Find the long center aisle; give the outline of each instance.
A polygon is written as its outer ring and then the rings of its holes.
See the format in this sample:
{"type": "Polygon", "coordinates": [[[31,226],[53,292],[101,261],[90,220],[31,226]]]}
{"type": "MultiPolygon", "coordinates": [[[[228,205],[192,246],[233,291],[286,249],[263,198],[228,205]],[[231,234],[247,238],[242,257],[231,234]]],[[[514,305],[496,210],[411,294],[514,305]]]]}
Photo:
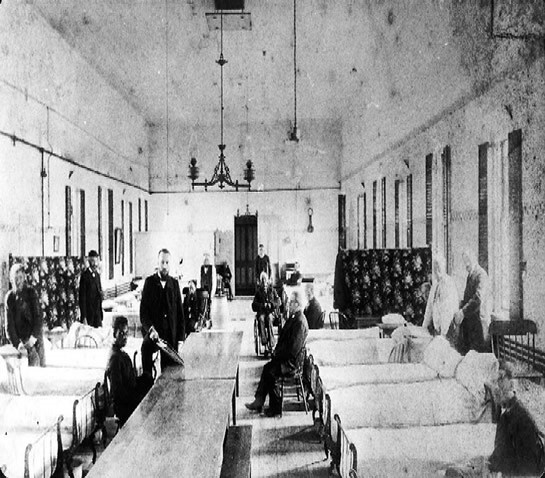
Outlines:
{"type": "Polygon", "coordinates": [[[244,425],[249,424],[253,426],[252,452],[252,478],[288,477],[295,478],[328,478],[329,461],[326,461],[323,447],[313,426],[311,412],[306,416],[302,403],[298,404],[295,398],[290,397],[286,399],[283,416],[279,418],[271,418],[248,411],[243,404],[252,401],[265,360],[257,357],[254,350],[253,331],[254,314],[251,309],[251,299],[239,299],[229,302],[224,298],[214,298],[212,307],[213,329],[221,329],[244,332],[240,356],[239,370],[240,378],[240,396],[237,400],[237,424],[244,425]]]}

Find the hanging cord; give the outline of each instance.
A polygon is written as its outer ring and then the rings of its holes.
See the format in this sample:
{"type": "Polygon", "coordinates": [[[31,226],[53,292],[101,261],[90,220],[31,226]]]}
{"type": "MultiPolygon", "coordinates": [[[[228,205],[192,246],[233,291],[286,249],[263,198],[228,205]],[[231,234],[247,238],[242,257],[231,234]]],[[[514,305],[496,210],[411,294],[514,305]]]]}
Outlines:
{"type": "MultiPolygon", "coordinates": [[[[168,194],[169,188],[169,73],[169,54],[168,31],[168,0],[165,0],[165,71],[166,111],[166,189],[168,194]]],[[[167,193],[167,216],[169,213],[169,196],[167,193]]]]}
{"type": "Polygon", "coordinates": [[[224,61],[223,54],[223,10],[221,10],[221,15],[220,22],[221,20],[220,31],[220,114],[221,122],[220,126],[221,130],[221,144],[224,144],[224,107],[223,96],[224,92],[223,90],[224,86],[223,79],[223,68],[224,64],[223,59],[224,61]]]}
{"type": "Polygon", "coordinates": [[[294,69],[294,132],[298,131],[297,130],[297,65],[297,38],[296,19],[296,15],[297,11],[296,6],[296,0],[294,0],[294,15],[293,20],[294,42],[294,50],[293,54],[294,62],[293,71],[294,69]]]}

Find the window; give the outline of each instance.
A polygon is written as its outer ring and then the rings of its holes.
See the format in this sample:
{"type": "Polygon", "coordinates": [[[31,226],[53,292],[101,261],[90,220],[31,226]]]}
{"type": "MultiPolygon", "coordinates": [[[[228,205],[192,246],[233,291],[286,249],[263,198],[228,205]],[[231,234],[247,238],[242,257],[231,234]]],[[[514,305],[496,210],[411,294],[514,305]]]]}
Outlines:
{"type": "Polygon", "coordinates": [[[400,224],[399,205],[400,197],[399,199],[400,191],[400,187],[401,181],[397,178],[394,183],[394,202],[395,236],[395,248],[400,248],[400,224]]]}
{"type": "Polygon", "coordinates": [[[132,202],[129,202],[129,212],[128,210],[129,218],[129,273],[133,273],[134,264],[133,257],[133,206],[132,202]]]}
{"type": "Polygon", "coordinates": [[[65,190],[65,234],[66,252],[66,256],[72,256],[72,204],[71,187],[66,185],[65,190]]]}
{"type": "Polygon", "coordinates": [[[443,243],[444,255],[446,260],[447,270],[448,274],[452,272],[452,248],[450,231],[451,227],[451,156],[451,151],[450,146],[446,146],[443,150],[441,158],[442,158],[442,178],[443,192],[442,196],[443,200],[443,243]]]}
{"type": "Polygon", "coordinates": [[[121,274],[124,275],[125,273],[125,260],[124,249],[125,227],[125,201],[121,200],[121,245],[119,250],[121,251],[121,255],[120,259],[121,265],[121,274]]]}
{"type": "Polygon", "coordinates": [[[381,206],[382,230],[382,247],[385,248],[387,247],[387,225],[386,202],[386,179],[387,178],[383,177],[381,183],[381,199],[382,197],[381,206]]]}
{"type": "Polygon", "coordinates": [[[490,200],[487,201],[489,218],[488,250],[489,258],[488,264],[490,277],[493,290],[493,309],[502,313],[507,318],[515,320],[523,317],[522,301],[523,297],[522,282],[522,274],[524,266],[522,262],[522,139],[521,129],[509,133],[507,140],[503,140],[488,150],[493,156],[493,160],[489,162],[487,188],[490,200]]]}
{"type": "Polygon", "coordinates": [[[377,247],[377,180],[373,181],[373,248],[376,249],[377,247]]]}
{"type": "Polygon", "coordinates": [[[80,189],[79,194],[80,203],[79,226],[79,233],[80,257],[86,257],[86,225],[85,202],[85,191],[80,189]]]}
{"type": "Polygon", "coordinates": [[[432,154],[428,154],[425,159],[425,206],[426,228],[426,244],[430,246],[432,245],[433,230],[432,189],[432,178],[433,156],[432,154]]]}
{"type": "Polygon", "coordinates": [[[142,211],[141,198],[139,198],[138,201],[138,232],[141,232],[142,230],[142,211]]]}
{"type": "Polygon", "coordinates": [[[97,198],[98,198],[97,208],[98,214],[98,252],[101,258],[104,258],[103,254],[102,227],[102,187],[98,186],[97,198]]]}
{"type": "Polygon", "coordinates": [[[488,186],[488,154],[489,144],[485,143],[478,146],[478,234],[478,263],[488,272],[488,186]]]}
{"type": "Polygon", "coordinates": [[[115,252],[114,235],[114,202],[113,190],[108,189],[108,275],[109,279],[114,279],[114,256],[115,252]]]}
{"type": "Polygon", "coordinates": [[[357,208],[358,210],[358,249],[367,249],[367,219],[366,196],[365,191],[363,194],[358,196],[357,208]]]}
{"type": "Polygon", "coordinates": [[[148,201],[146,200],[144,200],[144,204],[145,222],[145,230],[147,233],[148,229],[148,201]]]}
{"type": "Polygon", "coordinates": [[[407,203],[407,248],[413,248],[413,187],[413,183],[412,174],[407,176],[407,191],[406,195],[407,203]]]}

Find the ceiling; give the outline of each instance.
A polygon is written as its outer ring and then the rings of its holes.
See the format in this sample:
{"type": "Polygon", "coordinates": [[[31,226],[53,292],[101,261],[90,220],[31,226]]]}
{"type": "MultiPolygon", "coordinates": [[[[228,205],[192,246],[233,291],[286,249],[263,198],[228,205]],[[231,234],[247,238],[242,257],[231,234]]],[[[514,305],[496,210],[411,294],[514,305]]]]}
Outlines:
{"type": "MultiPolygon", "coordinates": [[[[165,121],[167,106],[167,89],[169,121],[200,125],[217,124],[219,108],[219,68],[215,61],[219,56],[219,32],[209,32],[205,12],[214,12],[214,2],[199,0],[108,0],[80,2],[64,0],[34,0],[34,5],[56,31],[74,48],[151,124],[160,124],[165,121]]],[[[225,68],[225,118],[237,122],[290,120],[293,116],[293,0],[275,0],[264,2],[246,2],[246,10],[251,13],[252,31],[225,31],[224,36],[224,55],[228,62],[225,68]]],[[[335,2],[299,1],[297,17],[298,43],[298,116],[317,118],[337,118],[350,97],[350,87],[342,73],[361,68],[355,53],[362,50],[355,42],[350,48],[345,41],[356,23],[365,23],[364,18],[348,18],[352,14],[346,5],[328,5],[335,2]],[[320,101],[315,100],[319,91],[320,101]]]]}
{"type": "MultiPolygon", "coordinates": [[[[298,177],[315,172],[309,184],[338,185],[342,175],[341,168],[356,170],[379,153],[447,111],[479,85],[484,73],[494,67],[487,28],[491,10],[486,3],[431,0],[416,3],[411,0],[297,0],[297,118],[303,136],[313,144],[295,152],[284,143],[294,117],[293,0],[246,0],[246,11],[251,13],[252,31],[224,31],[225,119],[228,160],[242,170],[247,140],[252,133],[256,170],[278,176],[277,186],[283,184],[290,171],[299,168],[298,177]]],[[[184,181],[188,148],[196,141],[200,145],[200,158],[211,158],[205,169],[212,169],[218,145],[220,104],[219,31],[209,31],[205,13],[214,11],[214,0],[31,0],[34,6],[50,25],[138,111],[156,133],[152,142],[158,150],[150,154],[150,180],[184,181]],[[174,179],[169,177],[168,154],[164,150],[174,150],[181,162],[174,179]],[[171,130],[169,146],[164,148],[164,130],[171,130]]]]}

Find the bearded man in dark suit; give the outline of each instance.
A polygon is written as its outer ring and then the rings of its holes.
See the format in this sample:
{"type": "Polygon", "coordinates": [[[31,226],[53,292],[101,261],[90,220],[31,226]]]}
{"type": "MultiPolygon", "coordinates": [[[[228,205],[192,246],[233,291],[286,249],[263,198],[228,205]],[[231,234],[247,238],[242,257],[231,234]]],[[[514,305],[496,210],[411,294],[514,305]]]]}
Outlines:
{"type": "Polygon", "coordinates": [[[103,298],[100,275],[98,270],[99,260],[99,254],[94,250],[90,250],[88,256],[88,262],[89,266],[81,273],[79,291],[79,301],[81,322],[89,325],[93,327],[101,327],[103,318],[102,303],[103,298]]]}
{"type": "MultiPolygon", "coordinates": [[[[169,275],[170,252],[166,249],[160,249],[158,256],[158,271],[147,278],[144,283],[140,308],[140,316],[142,327],[143,340],[142,347],[142,365],[144,373],[152,375],[152,356],[158,347],[156,343],[159,338],[165,340],[174,350],[178,351],[178,341],[185,339],[185,326],[183,310],[179,285],[177,280],[169,275]]],[[[172,360],[161,351],[161,368],[173,364],[172,360]]]]}

